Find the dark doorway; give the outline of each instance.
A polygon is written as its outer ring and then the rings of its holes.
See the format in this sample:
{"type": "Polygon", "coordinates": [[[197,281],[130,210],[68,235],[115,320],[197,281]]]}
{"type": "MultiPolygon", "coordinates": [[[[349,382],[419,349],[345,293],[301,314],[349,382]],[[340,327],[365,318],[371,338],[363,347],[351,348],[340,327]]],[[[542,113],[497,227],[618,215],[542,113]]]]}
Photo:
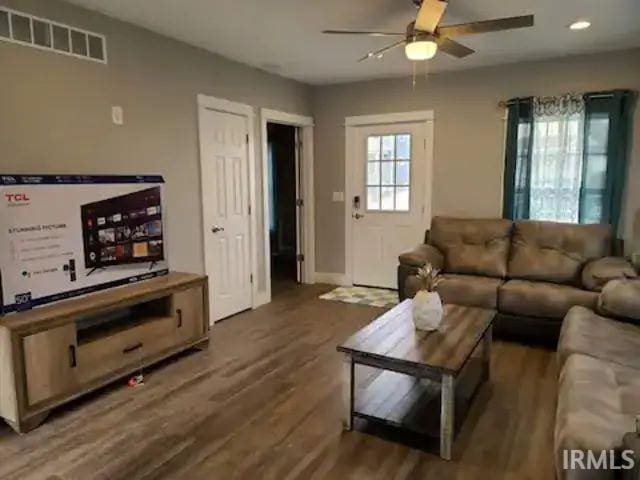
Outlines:
{"type": "Polygon", "coordinates": [[[298,157],[297,150],[297,128],[292,126],[273,123],[267,123],[268,140],[269,204],[270,217],[269,222],[272,294],[276,294],[288,284],[299,282],[298,251],[297,188],[298,183],[297,176],[298,170],[296,166],[298,157]]]}

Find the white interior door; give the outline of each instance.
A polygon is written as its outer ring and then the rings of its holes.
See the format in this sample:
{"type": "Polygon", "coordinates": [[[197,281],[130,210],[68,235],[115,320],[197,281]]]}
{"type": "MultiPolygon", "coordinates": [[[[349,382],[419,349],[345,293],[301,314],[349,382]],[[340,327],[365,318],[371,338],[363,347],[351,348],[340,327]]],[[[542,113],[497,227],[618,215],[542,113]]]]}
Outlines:
{"type": "Polygon", "coordinates": [[[346,200],[352,202],[352,238],[353,284],[390,288],[397,288],[396,272],[398,255],[415,247],[421,240],[425,227],[423,217],[427,179],[426,131],[424,122],[367,126],[357,127],[353,138],[356,143],[353,148],[356,158],[352,180],[353,198],[346,200]]]}
{"type": "Polygon", "coordinates": [[[248,135],[249,121],[248,117],[214,110],[200,106],[200,131],[203,201],[204,240],[206,272],[209,276],[210,308],[214,321],[250,308],[252,303],[248,170],[249,155],[248,148],[248,135]]]}

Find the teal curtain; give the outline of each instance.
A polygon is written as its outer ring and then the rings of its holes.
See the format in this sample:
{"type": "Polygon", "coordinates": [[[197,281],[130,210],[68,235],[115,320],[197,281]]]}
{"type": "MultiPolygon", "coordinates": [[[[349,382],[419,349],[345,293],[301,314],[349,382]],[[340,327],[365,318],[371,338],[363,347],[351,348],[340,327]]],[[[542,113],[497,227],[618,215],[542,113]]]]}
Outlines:
{"type": "Polygon", "coordinates": [[[504,186],[503,214],[504,218],[513,219],[525,219],[529,217],[531,164],[532,145],[533,137],[532,133],[533,123],[533,98],[528,98],[511,99],[508,103],[507,131],[506,136],[504,186]]]}
{"type": "MultiPolygon", "coordinates": [[[[633,112],[637,94],[623,89],[604,92],[591,92],[584,95],[585,105],[582,174],[579,203],[579,223],[609,223],[617,231],[619,226],[628,167],[633,112]]],[[[504,195],[503,214],[506,219],[530,219],[530,197],[534,129],[533,98],[518,98],[507,101],[508,111],[505,156],[504,195]]]]}
{"type": "Polygon", "coordinates": [[[583,178],[583,186],[581,194],[580,223],[609,223],[617,231],[619,227],[630,152],[633,110],[636,102],[636,92],[623,90],[590,93],[585,95],[585,124],[583,178]]]}

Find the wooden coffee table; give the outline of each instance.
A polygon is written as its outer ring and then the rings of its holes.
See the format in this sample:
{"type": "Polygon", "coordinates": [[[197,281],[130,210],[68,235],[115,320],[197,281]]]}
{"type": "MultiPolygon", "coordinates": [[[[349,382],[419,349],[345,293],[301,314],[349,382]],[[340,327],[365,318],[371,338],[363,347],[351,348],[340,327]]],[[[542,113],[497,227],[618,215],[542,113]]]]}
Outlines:
{"type": "Polygon", "coordinates": [[[344,428],[351,431],[354,417],[407,429],[423,434],[440,437],[440,457],[450,460],[454,438],[479,387],[490,378],[490,354],[492,338],[492,323],[496,311],[455,305],[445,305],[442,324],[438,330],[431,332],[416,331],[412,322],[411,300],[405,300],[356,333],[336,349],[344,354],[343,374],[344,428]],[[355,388],[355,364],[373,367],[381,371],[362,387],[355,388]]]}

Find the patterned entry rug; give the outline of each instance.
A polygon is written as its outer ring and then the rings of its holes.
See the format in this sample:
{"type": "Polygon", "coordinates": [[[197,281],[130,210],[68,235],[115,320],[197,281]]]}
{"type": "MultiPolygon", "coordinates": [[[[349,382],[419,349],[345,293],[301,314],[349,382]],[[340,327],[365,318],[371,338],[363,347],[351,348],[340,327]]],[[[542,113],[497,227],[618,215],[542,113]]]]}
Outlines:
{"type": "Polygon", "coordinates": [[[320,295],[320,299],[339,301],[347,303],[360,304],[378,307],[391,308],[398,304],[398,295],[397,291],[378,288],[353,286],[351,287],[339,287],[327,293],[320,295]]]}

